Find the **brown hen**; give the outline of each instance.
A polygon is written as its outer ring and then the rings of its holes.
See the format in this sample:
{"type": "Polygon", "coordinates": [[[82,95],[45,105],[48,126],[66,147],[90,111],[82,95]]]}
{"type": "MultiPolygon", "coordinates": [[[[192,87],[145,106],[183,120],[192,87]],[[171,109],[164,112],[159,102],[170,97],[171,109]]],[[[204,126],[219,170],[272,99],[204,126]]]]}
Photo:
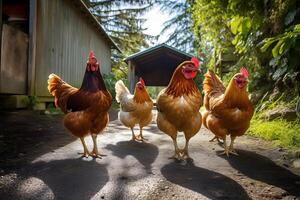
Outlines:
{"type": "Polygon", "coordinates": [[[198,89],[193,79],[196,76],[199,69],[199,63],[197,59],[193,58],[192,61],[186,61],[180,64],[176,69],[170,81],[168,86],[160,92],[157,98],[157,108],[158,112],[157,119],[157,124],[159,129],[171,137],[173,141],[175,150],[175,154],[171,158],[179,159],[190,158],[188,151],[188,147],[189,141],[200,129],[202,123],[201,119],[201,115],[199,111],[200,107],[202,104],[202,99],[201,94],[198,89]],[[177,143],[177,134],[180,130],[184,133],[186,141],[185,147],[183,149],[179,149],[177,143]]]}
{"type": "Polygon", "coordinates": [[[205,94],[204,99],[204,103],[206,111],[203,114],[203,123],[205,127],[215,134],[215,138],[219,138],[223,139],[224,143],[224,154],[229,155],[229,153],[237,155],[233,148],[234,141],[237,136],[242,136],[246,131],[249,127],[251,119],[253,115],[253,107],[248,97],[248,93],[246,89],[248,80],[248,73],[246,69],[242,68],[239,73],[235,74],[226,89],[223,84],[217,75],[211,70],[210,70],[205,74],[205,78],[203,84],[205,94]],[[231,142],[228,148],[227,144],[226,135],[230,135],[231,142]]]}
{"type": "Polygon", "coordinates": [[[66,114],[64,118],[64,125],[71,133],[77,137],[79,137],[82,143],[84,151],[82,154],[86,157],[91,156],[101,158],[102,154],[99,153],[97,146],[97,135],[102,132],[109,122],[109,118],[108,111],[112,103],[112,97],[106,88],[104,81],[100,72],[100,67],[92,52],[90,52],[83,81],[80,89],[73,87],[65,82],[58,76],[54,74],[49,74],[48,85],[48,90],[55,98],[55,105],[61,108],[62,111],[66,114]],[[91,134],[94,146],[92,151],[89,152],[84,139],[88,134],[91,134]]]}

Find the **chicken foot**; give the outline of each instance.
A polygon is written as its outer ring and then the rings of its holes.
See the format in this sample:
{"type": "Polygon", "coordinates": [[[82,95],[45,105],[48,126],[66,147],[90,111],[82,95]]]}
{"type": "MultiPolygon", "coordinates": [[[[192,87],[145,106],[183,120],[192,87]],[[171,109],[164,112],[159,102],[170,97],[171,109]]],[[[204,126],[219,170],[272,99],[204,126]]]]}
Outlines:
{"type": "Polygon", "coordinates": [[[186,141],[185,147],[183,149],[179,149],[177,142],[177,140],[172,138],[173,140],[175,151],[174,155],[168,158],[171,159],[182,160],[189,159],[193,161],[193,159],[189,156],[188,149],[189,139],[187,140],[186,141]]]}
{"type": "Polygon", "coordinates": [[[142,134],[142,127],[140,127],[140,135],[137,136],[137,140],[140,141],[144,142],[144,141],[148,140],[144,138],[142,134]]]}
{"type": "Polygon", "coordinates": [[[169,157],[169,159],[175,159],[179,160],[181,156],[180,153],[181,151],[178,147],[177,141],[175,137],[175,139],[173,138],[172,138],[175,150],[175,152],[173,156],[169,157]]]}
{"type": "Polygon", "coordinates": [[[222,143],[219,138],[220,137],[215,136],[210,140],[208,141],[211,142],[215,141],[215,139],[220,143],[222,143]]]}
{"type": "Polygon", "coordinates": [[[82,154],[82,157],[86,157],[86,158],[89,156],[89,152],[86,145],[85,141],[83,137],[80,137],[80,138],[84,151],[83,153],[79,153],[77,154],[82,154]]]}
{"type": "Polygon", "coordinates": [[[190,139],[186,139],[186,143],[184,149],[183,148],[180,152],[181,154],[181,158],[184,159],[188,159],[192,161],[194,160],[189,156],[188,150],[189,140],[190,139]]]}
{"type": "Polygon", "coordinates": [[[223,138],[224,152],[223,152],[218,155],[222,155],[226,154],[228,158],[229,154],[229,147],[227,145],[226,136],[224,137],[223,138]]]}
{"type": "Polygon", "coordinates": [[[107,156],[103,154],[101,154],[99,153],[97,145],[97,134],[92,134],[93,145],[94,145],[92,152],[89,153],[89,155],[95,158],[102,158],[102,156],[107,156]]]}
{"type": "Polygon", "coordinates": [[[218,155],[222,155],[226,154],[227,156],[228,158],[229,156],[229,154],[238,155],[233,148],[233,145],[235,137],[233,137],[232,135],[230,144],[231,145],[227,146],[226,137],[226,135],[223,139],[224,143],[223,142],[224,146],[224,152],[223,152],[220,154],[218,155]]]}

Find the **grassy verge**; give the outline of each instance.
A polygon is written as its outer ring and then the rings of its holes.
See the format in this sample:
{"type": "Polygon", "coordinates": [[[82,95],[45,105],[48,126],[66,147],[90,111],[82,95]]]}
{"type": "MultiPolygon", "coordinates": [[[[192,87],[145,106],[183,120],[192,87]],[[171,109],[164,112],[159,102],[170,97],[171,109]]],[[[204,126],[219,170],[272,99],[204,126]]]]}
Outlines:
{"type": "Polygon", "coordinates": [[[249,130],[249,134],[255,136],[260,137],[266,140],[273,141],[275,145],[287,148],[291,150],[295,150],[300,148],[300,120],[299,118],[293,122],[289,122],[285,120],[281,119],[277,119],[270,121],[265,121],[256,117],[255,117],[251,120],[251,124],[249,130]]]}

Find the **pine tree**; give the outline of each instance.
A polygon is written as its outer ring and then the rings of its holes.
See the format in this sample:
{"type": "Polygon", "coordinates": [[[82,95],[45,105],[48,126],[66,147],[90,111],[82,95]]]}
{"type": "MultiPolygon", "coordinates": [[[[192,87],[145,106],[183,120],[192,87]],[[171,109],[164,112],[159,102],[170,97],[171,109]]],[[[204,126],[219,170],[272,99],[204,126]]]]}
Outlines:
{"type": "Polygon", "coordinates": [[[169,20],[164,23],[164,27],[161,33],[161,35],[168,32],[168,31],[172,31],[167,40],[166,43],[174,47],[186,52],[191,53],[196,53],[197,46],[196,39],[193,33],[193,24],[191,16],[191,11],[192,13],[191,7],[195,0],[159,0],[157,2],[163,12],[169,13],[173,17],[169,20]]]}
{"type": "Polygon", "coordinates": [[[116,43],[121,50],[126,55],[137,52],[143,47],[148,47],[147,40],[153,39],[153,37],[143,33],[144,29],[142,26],[146,20],[141,16],[150,9],[153,5],[154,0],[142,0],[138,1],[130,0],[86,0],[89,7],[91,11],[105,29],[110,36],[116,43]]]}
{"type": "Polygon", "coordinates": [[[86,4],[99,22],[104,28],[108,34],[114,41],[121,50],[122,52],[121,54],[116,50],[112,52],[112,70],[114,78],[118,79],[127,77],[127,65],[123,61],[124,58],[129,55],[137,52],[144,48],[149,47],[148,42],[154,39],[155,37],[145,34],[144,31],[145,30],[142,26],[146,19],[143,18],[143,14],[145,14],[153,5],[154,0],[141,0],[137,1],[133,0],[84,0],[86,4]]]}

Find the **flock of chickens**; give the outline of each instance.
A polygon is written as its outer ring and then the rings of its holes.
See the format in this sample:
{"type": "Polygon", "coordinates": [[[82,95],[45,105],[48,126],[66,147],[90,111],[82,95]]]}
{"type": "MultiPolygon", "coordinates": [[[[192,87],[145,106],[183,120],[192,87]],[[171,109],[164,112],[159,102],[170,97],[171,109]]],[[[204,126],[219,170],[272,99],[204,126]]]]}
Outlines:
{"type": "MultiPolygon", "coordinates": [[[[159,129],[171,137],[174,143],[175,153],[171,158],[181,160],[190,158],[188,150],[189,140],[199,132],[202,124],[216,136],[213,139],[223,140],[225,155],[233,154],[237,155],[233,147],[234,140],[238,136],[242,136],[249,127],[252,116],[254,111],[246,91],[249,74],[245,68],[241,68],[239,73],[234,75],[226,88],[216,74],[211,69],[207,72],[203,83],[205,111],[201,114],[199,110],[202,105],[202,96],[193,79],[194,79],[199,71],[199,61],[194,57],[190,61],[186,61],[180,64],[174,72],[168,86],[159,93],[157,99],[156,104],[158,113],[156,121],[159,129]],[[177,132],[184,132],[186,143],[184,148],[180,149],[177,144],[177,132]],[[227,145],[226,135],[230,135],[231,140],[229,145],[227,145]]],[[[55,98],[55,105],[59,107],[66,114],[64,118],[64,126],[74,135],[80,138],[84,150],[82,154],[86,157],[90,156],[101,158],[102,154],[98,151],[97,144],[97,135],[102,132],[109,122],[109,116],[108,112],[112,103],[112,97],[106,87],[101,74],[99,64],[94,56],[93,52],[90,51],[87,63],[83,81],[80,89],[75,88],[65,82],[58,76],[54,74],[49,74],[48,85],[48,90],[55,98]],[[94,146],[92,151],[89,151],[84,140],[88,134],[91,134],[94,146]]],[[[141,77],[135,88],[133,96],[121,80],[115,84],[116,95],[116,99],[120,104],[119,120],[132,131],[132,140],[141,141],[145,141],[141,130],[152,121],[153,114],[152,113],[153,103],[145,87],[144,81],[141,77]],[[140,133],[137,137],[132,129],[138,124],[140,128],[140,133]]]]}

